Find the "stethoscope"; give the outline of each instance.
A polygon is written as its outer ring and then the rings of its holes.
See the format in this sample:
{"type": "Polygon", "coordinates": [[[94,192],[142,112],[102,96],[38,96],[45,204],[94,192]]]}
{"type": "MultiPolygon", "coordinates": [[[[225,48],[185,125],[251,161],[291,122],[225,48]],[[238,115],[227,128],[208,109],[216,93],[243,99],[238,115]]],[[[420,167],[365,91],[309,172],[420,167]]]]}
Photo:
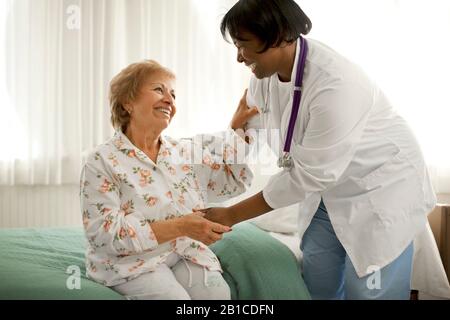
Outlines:
{"type": "MultiPolygon", "coordinates": [[[[290,151],[291,146],[297,117],[299,111],[302,94],[303,76],[306,62],[306,58],[308,51],[308,45],[305,39],[301,36],[299,37],[300,43],[299,61],[297,66],[296,75],[291,113],[282,156],[278,160],[278,167],[285,169],[289,169],[293,167],[293,160],[290,151]]],[[[265,101],[265,105],[261,112],[265,113],[269,112],[269,98],[270,86],[268,89],[265,101]]],[[[270,78],[268,84],[270,85],[270,78]]]]}

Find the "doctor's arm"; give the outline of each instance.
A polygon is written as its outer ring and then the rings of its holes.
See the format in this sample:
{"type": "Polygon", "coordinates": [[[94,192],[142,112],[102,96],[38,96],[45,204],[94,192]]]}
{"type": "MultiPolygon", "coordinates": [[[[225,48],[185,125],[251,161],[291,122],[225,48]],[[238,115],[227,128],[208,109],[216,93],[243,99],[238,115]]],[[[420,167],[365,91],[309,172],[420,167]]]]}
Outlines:
{"type": "Polygon", "coordinates": [[[264,214],[273,210],[267,203],[264,198],[261,191],[253,196],[234,205],[226,208],[211,208],[202,210],[205,214],[205,218],[211,221],[219,223],[223,225],[230,226],[238,223],[264,214]]]}

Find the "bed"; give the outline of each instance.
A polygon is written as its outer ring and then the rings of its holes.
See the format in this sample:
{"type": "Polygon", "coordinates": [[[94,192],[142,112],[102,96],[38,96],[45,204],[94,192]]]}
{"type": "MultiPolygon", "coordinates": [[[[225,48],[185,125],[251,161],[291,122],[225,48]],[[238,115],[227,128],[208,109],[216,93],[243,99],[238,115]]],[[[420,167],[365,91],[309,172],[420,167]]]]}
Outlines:
{"type": "MultiPolygon", "coordinates": [[[[124,299],[118,293],[86,278],[84,262],[85,244],[84,234],[81,227],[68,228],[0,229],[0,300],[31,299],[85,300],[96,299],[109,300],[124,299]]],[[[230,287],[233,300],[310,300],[310,296],[300,275],[297,257],[287,246],[250,222],[245,222],[233,227],[233,231],[211,247],[219,258],[224,270],[224,277],[230,287]]]]}
{"type": "MultiPolygon", "coordinates": [[[[5,299],[124,299],[119,294],[108,288],[94,282],[85,277],[84,254],[84,236],[82,228],[0,229],[0,300],[5,299]],[[68,289],[76,283],[71,283],[72,276],[77,276],[77,270],[79,275],[79,288],[68,289]]],[[[233,227],[233,232],[225,235],[224,239],[211,247],[219,258],[224,270],[224,277],[229,285],[234,300],[309,300],[310,296],[300,275],[299,267],[302,259],[302,254],[299,248],[300,241],[295,229],[295,218],[292,208],[276,211],[233,227]]],[[[412,289],[419,291],[419,299],[450,299],[450,286],[430,227],[428,227],[415,239],[412,284],[412,289]]]]}

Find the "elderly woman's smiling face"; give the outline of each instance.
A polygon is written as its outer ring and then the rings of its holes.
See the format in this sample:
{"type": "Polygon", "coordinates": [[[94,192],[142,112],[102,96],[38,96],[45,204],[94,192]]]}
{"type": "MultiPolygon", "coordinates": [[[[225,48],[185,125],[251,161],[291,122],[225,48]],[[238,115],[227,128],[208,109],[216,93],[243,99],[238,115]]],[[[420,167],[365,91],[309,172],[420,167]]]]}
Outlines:
{"type": "Polygon", "coordinates": [[[162,72],[158,72],[149,76],[147,80],[142,86],[136,99],[130,105],[132,109],[130,124],[135,125],[139,128],[151,128],[160,131],[162,131],[167,128],[176,112],[175,99],[175,79],[172,77],[162,72]]]}

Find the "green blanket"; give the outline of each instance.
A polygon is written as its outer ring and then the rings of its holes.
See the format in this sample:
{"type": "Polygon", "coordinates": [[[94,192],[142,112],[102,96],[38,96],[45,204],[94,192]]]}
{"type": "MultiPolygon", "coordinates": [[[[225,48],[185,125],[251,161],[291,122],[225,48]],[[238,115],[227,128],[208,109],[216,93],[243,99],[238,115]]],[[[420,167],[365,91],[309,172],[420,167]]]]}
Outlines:
{"type": "MultiPolygon", "coordinates": [[[[0,300],[9,299],[123,299],[123,297],[111,289],[85,278],[85,240],[82,228],[40,228],[38,229],[0,229],[0,300]],[[79,283],[74,279],[78,269],[81,277],[79,283]]],[[[298,272],[295,258],[289,249],[277,240],[248,222],[234,227],[233,231],[225,236],[223,240],[211,246],[223,264],[225,280],[229,283],[233,299],[309,299],[309,295],[298,272]]]]}
{"type": "Polygon", "coordinates": [[[38,229],[0,229],[0,300],[9,299],[68,299],[72,300],[81,299],[100,299],[104,300],[117,299],[122,299],[123,297],[111,289],[85,278],[85,242],[82,228],[40,228],[38,229]],[[79,289],[76,281],[71,281],[70,275],[76,275],[77,266],[81,274],[79,289]]]}

